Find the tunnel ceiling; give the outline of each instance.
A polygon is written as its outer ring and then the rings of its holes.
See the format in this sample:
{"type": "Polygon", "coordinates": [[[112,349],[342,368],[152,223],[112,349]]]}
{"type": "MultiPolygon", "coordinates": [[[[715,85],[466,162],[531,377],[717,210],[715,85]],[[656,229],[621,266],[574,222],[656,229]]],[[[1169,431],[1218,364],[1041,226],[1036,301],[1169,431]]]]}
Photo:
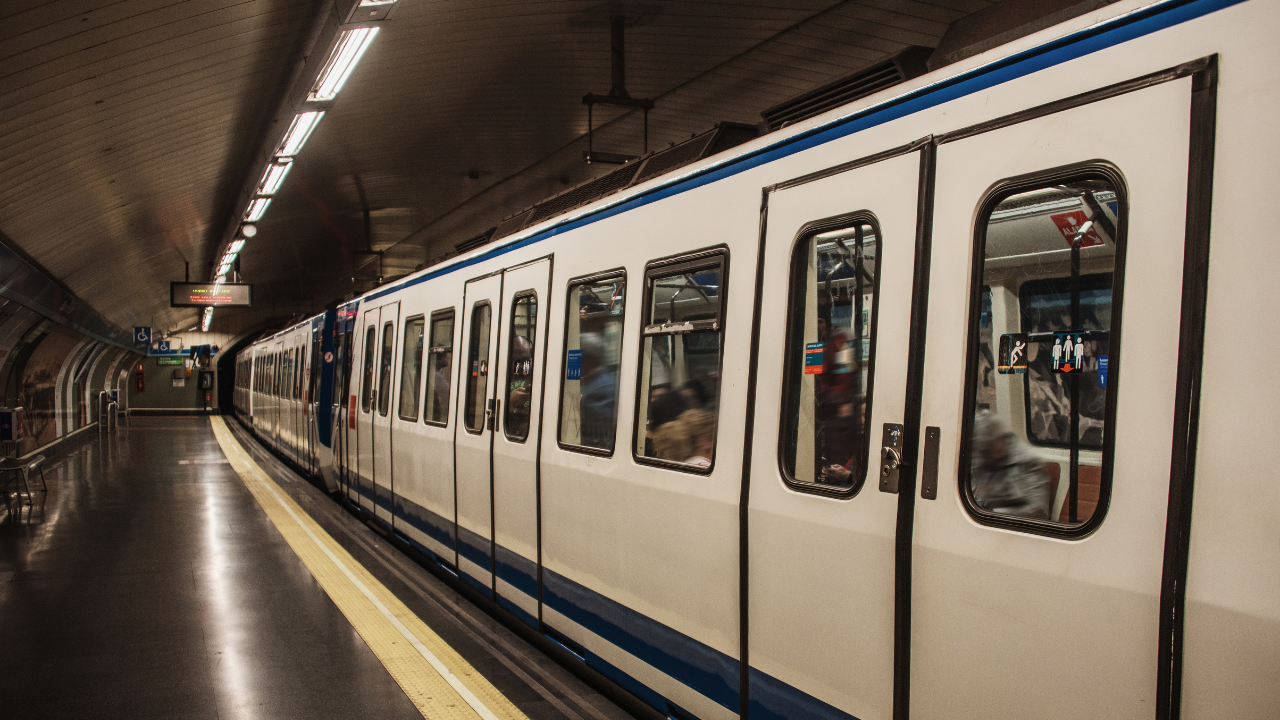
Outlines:
{"type": "MultiPolygon", "coordinates": [[[[242,276],[256,287],[253,309],[220,311],[212,329],[228,331],[317,311],[332,301],[428,264],[520,209],[614,168],[583,163],[588,121],[582,95],[610,92],[610,17],[626,17],[626,87],[632,96],[656,100],[649,119],[650,149],[662,148],[723,121],[757,123],[760,110],[914,45],[936,47],[951,23],[992,5],[985,0],[808,0],[603,2],[480,0],[400,0],[295,164],[241,258],[242,276]]],[[[244,187],[262,173],[262,144],[282,132],[276,119],[308,53],[323,52],[323,23],[352,2],[286,0],[5,0],[0,12],[0,238],[120,327],[152,324],[159,330],[185,330],[198,322],[198,311],[168,307],[168,281],[181,280],[188,261],[192,279],[204,280],[242,208],[244,187]]],[[[597,108],[595,149],[633,155],[642,152],[640,114],[597,108]]]]}

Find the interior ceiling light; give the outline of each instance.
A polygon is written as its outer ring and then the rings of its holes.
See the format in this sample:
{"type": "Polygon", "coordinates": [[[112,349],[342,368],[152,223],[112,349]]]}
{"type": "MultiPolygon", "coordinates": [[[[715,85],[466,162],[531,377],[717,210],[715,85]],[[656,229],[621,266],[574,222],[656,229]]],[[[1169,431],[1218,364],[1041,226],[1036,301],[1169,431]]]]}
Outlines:
{"type": "Polygon", "coordinates": [[[241,227],[241,235],[246,238],[250,238],[254,237],[257,233],[257,229],[255,225],[251,224],[246,224],[241,227]]]}
{"type": "Polygon", "coordinates": [[[244,216],[244,220],[248,222],[257,222],[263,217],[270,202],[270,198],[258,198],[251,202],[244,216]]]}
{"type": "Polygon", "coordinates": [[[220,266],[218,275],[226,274],[231,268],[231,263],[225,262],[220,266]]]}
{"type": "Polygon", "coordinates": [[[205,309],[202,324],[202,331],[207,332],[210,328],[214,310],[214,308],[210,307],[205,309]]]}
{"type": "Polygon", "coordinates": [[[275,155],[279,157],[292,157],[299,152],[324,114],[324,111],[310,111],[296,114],[275,155]]]}
{"type": "Polygon", "coordinates": [[[281,186],[292,164],[292,159],[283,158],[268,165],[256,191],[258,195],[270,196],[276,194],[281,186]]]}
{"type": "Polygon", "coordinates": [[[349,30],[342,32],[321,73],[309,96],[307,101],[329,101],[333,100],[378,32],[377,26],[349,30]]]}
{"type": "Polygon", "coordinates": [[[246,244],[246,240],[240,239],[242,240],[235,240],[231,245],[229,251],[230,254],[237,254],[243,249],[246,244]]]}

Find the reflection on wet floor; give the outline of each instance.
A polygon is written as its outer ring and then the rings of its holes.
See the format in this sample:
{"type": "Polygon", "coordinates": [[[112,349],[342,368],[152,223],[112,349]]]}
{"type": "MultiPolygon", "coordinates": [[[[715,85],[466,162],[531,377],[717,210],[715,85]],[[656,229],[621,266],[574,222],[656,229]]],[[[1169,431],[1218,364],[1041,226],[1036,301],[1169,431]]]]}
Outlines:
{"type": "MultiPolygon", "coordinates": [[[[0,710],[2,717],[103,718],[420,718],[418,711],[281,536],[227,462],[206,418],[135,418],[112,434],[87,433],[49,457],[46,467],[48,493],[33,490],[31,507],[8,486],[0,513],[0,710]]],[[[533,720],[625,720],[630,716],[454,592],[347,513],[322,492],[284,468],[237,430],[237,435],[272,478],[343,547],[533,720]]]]}

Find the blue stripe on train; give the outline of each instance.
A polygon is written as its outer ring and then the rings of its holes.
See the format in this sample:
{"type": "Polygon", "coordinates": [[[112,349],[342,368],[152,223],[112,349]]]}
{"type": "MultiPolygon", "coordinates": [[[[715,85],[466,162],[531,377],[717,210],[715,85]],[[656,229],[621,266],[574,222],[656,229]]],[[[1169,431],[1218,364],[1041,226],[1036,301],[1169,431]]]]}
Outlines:
{"type": "Polygon", "coordinates": [[[401,290],[478,264],[569,231],[738,174],[826,143],[993,87],[1246,1],[1242,0],[1170,0],[1125,15],[951,77],[766,146],[749,154],[726,160],[685,177],[677,177],[618,204],[607,206],[583,216],[566,218],[559,224],[533,235],[494,248],[482,254],[380,289],[360,299],[368,302],[401,290]]]}
{"type": "MultiPolygon", "coordinates": [[[[622,650],[734,712],[739,712],[739,661],[576,582],[544,568],[544,600],[549,607],[622,650]]],[[[751,711],[758,720],[809,718],[816,720],[857,720],[856,718],[752,667],[751,672],[751,711]]],[[[582,654],[585,663],[662,713],[668,715],[670,700],[589,650],[583,649],[570,651],[582,654]]],[[[537,563],[498,545],[498,577],[537,601],[537,563]]],[[[452,523],[447,519],[397,495],[398,517],[450,547],[452,523]]],[[[489,567],[488,539],[460,527],[462,555],[484,567],[489,567]]],[[[497,596],[498,604],[531,627],[539,627],[537,618],[507,598],[497,596]]],[[[492,589],[463,571],[456,573],[464,582],[490,598],[492,589]]],[[[440,556],[414,539],[400,533],[409,543],[442,565],[440,556]]]]}

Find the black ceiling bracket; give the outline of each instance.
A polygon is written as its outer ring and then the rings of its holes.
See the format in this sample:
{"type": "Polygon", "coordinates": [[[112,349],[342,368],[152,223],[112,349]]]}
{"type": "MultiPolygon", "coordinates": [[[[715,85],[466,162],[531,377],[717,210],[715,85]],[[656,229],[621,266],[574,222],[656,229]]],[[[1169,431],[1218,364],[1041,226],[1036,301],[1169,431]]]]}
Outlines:
{"type": "Polygon", "coordinates": [[[610,91],[607,95],[586,94],[581,101],[588,107],[588,149],[584,153],[584,159],[586,163],[624,164],[639,157],[614,153],[595,152],[593,148],[593,110],[595,105],[608,105],[641,109],[643,113],[643,154],[648,154],[648,113],[654,106],[654,100],[631,98],[625,87],[625,31],[626,17],[621,14],[615,14],[611,19],[611,59],[612,85],[610,91]]]}

